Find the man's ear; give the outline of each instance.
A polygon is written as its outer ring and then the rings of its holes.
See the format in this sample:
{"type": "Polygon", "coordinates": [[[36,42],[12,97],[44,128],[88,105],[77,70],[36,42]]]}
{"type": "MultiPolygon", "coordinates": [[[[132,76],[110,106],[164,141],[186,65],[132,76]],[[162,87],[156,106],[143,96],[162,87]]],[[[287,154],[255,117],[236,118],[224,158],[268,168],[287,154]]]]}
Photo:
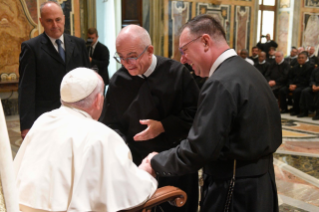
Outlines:
{"type": "Polygon", "coordinates": [[[154,50],[154,47],[151,45],[149,45],[148,50],[147,49],[148,53],[153,54],[154,50]]]}

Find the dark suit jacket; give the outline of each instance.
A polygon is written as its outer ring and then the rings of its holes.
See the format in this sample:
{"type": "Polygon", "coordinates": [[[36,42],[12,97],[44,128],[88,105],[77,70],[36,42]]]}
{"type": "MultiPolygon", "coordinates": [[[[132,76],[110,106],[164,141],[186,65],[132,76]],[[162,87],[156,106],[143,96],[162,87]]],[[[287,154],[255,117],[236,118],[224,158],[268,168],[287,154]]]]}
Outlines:
{"type": "Polygon", "coordinates": [[[268,59],[269,56],[269,52],[268,54],[270,47],[272,47],[277,48],[278,46],[278,45],[275,41],[271,40],[270,42],[262,43],[261,42],[257,43],[257,47],[266,53],[268,59]]]}
{"type": "MultiPolygon", "coordinates": [[[[99,42],[97,43],[92,56],[92,60],[91,62],[92,68],[96,67],[98,68],[98,72],[103,79],[105,84],[105,85],[109,84],[109,79],[108,68],[110,57],[108,48],[104,45],[101,43],[99,42]]],[[[89,48],[91,47],[88,47],[88,51],[89,53],[89,48]]]]}
{"type": "Polygon", "coordinates": [[[20,125],[21,130],[30,129],[36,119],[43,113],[60,107],[60,86],[62,79],[67,72],[78,67],[90,67],[88,55],[84,40],[65,34],[64,35],[65,54],[66,62],[64,62],[59,54],[46,34],[44,33],[21,44],[21,51],[19,59],[19,72],[20,76],[19,81],[19,103],[20,125]]]}
{"type": "Polygon", "coordinates": [[[215,179],[230,179],[233,172],[233,160],[237,159],[236,177],[254,176],[265,173],[268,169],[268,156],[272,154],[278,148],[282,141],[281,122],[278,106],[274,96],[268,84],[262,75],[253,67],[237,56],[226,59],[207,80],[201,89],[198,104],[198,109],[191,129],[186,140],[182,141],[180,145],[175,148],[162,152],[154,157],[151,161],[151,164],[158,176],[163,176],[169,173],[173,176],[194,172],[204,166],[204,172],[214,176],[215,179]]]}

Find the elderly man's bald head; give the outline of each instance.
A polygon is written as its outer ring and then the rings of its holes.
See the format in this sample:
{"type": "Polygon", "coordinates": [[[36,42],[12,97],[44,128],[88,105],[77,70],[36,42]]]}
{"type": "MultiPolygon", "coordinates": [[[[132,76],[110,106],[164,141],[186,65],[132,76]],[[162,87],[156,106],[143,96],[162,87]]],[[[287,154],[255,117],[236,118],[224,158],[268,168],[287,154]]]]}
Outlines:
{"type": "Polygon", "coordinates": [[[149,33],[143,28],[137,25],[128,25],[121,30],[116,40],[116,44],[117,46],[123,44],[121,43],[126,43],[132,41],[141,46],[141,48],[145,48],[145,46],[151,45],[151,39],[149,33]]]}
{"type": "Polygon", "coordinates": [[[284,55],[282,51],[277,51],[275,54],[275,60],[277,64],[279,64],[283,61],[284,57],[284,55]]]}

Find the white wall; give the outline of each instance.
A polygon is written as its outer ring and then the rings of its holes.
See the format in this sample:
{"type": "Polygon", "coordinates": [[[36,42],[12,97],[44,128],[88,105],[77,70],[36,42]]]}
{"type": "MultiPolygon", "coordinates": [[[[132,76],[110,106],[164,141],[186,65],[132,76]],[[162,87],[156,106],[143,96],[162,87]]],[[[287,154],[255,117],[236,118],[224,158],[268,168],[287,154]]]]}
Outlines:
{"type": "Polygon", "coordinates": [[[99,35],[99,42],[100,42],[107,46],[110,52],[110,63],[108,67],[110,79],[120,66],[117,63],[113,58],[114,53],[116,52],[115,43],[116,38],[121,28],[121,0],[96,0],[97,28],[99,35]]]}

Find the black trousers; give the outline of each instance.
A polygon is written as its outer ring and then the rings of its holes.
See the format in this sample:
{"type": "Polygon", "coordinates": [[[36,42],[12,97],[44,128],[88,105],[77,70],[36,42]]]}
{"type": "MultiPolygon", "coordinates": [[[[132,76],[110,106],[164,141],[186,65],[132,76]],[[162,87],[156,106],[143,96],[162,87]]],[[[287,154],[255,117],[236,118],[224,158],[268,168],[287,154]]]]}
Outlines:
{"type": "Polygon", "coordinates": [[[301,94],[300,101],[299,106],[300,104],[300,109],[305,112],[309,110],[313,110],[314,108],[314,94],[311,87],[308,87],[303,89],[301,94]]]}
{"type": "MultiPolygon", "coordinates": [[[[299,112],[300,110],[299,104],[302,91],[305,87],[300,87],[302,86],[298,87],[293,91],[292,90],[293,105],[293,109],[295,112],[299,112]]],[[[288,87],[284,87],[279,90],[280,108],[283,110],[287,110],[287,102],[286,100],[290,92],[289,88],[288,87]]]]}
{"type": "MultiPolygon", "coordinates": [[[[272,162],[269,166],[269,170],[264,174],[260,176],[249,177],[241,178],[236,178],[235,186],[234,188],[232,200],[229,208],[229,212],[279,212],[277,192],[275,181],[275,177],[274,170],[272,162]]],[[[222,212],[224,211],[230,180],[213,179],[211,175],[205,175],[204,184],[202,195],[201,208],[200,212],[222,212]]]]}
{"type": "Polygon", "coordinates": [[[164,186],[171,185],[177,187],[181,189],[187,193],[187,201],[184,206],[180,207],[173,206],[168,203],[168,202],[161,204],[151,211],[162,212],[162,211],[167,212],[197,212],[198,208],[198,192],[199,194],[198,187],[198,174],[196,171],[196,173],[184,175],[185,176],[171,177],[162,177],[158,179],[158,187],[162,187],[164,186]]]}

